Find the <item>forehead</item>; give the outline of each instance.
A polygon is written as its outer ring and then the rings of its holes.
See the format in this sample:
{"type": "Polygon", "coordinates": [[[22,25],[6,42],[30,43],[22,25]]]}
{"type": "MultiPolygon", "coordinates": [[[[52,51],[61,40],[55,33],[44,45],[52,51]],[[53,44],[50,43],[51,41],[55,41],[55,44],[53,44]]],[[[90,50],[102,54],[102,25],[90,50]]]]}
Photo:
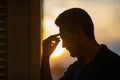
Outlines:
{"type": "Polygon", "coordinates": [[[72,25],[65,23],[67,24],[64,24],[60,26],[59,25],[60,32],[64,32],[73,33],[76,31],[77,27],[76,26],[71,24],[72,25]]]}
{"type": "Polygon", "coordinates": [[[68,37],[72,35],[70,32],[67,32],[69,31],[63,28],[59,28],[61,38],[66,37],[68,37]]]}

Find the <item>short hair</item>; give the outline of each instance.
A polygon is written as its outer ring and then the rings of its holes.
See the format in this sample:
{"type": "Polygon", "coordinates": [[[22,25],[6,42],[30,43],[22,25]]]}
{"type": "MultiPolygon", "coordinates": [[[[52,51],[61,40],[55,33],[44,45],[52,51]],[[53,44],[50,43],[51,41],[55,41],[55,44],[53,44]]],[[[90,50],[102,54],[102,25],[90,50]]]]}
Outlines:
{"type": "Polygon", "coordinates": [[[57,17],[55,21],[55,24],[60,27],[64,27],[64,29],[65,29],[69,32],[75,32],[75,29],[77,29],[77,27],[81,27],[81,28],[84,32],[87,37],[94,40],[95,39],[94,34],[94,26],[91,18],[88,13],[84,10],[80,8],[73,8],[66,10],[57,17]]]}

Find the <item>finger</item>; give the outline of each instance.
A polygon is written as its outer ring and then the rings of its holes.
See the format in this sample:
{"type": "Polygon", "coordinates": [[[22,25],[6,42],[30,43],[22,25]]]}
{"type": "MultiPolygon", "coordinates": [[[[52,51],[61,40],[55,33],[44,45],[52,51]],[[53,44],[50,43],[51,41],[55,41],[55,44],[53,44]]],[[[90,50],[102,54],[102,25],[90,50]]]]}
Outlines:
{"type": "Polygon", "coordinates": [[[50,42],[54,44],[59,42],[60,40],[61,39],[56,39],[58,40],[54,40],[50,42]]]}
{"type": "Polygon", "coordinates": [[[61,34],[54,34],[56,35],[52,35],[48,38],[52,39],[55,38],[59,38],[59,35],[61,34]]]}
{"type": "Polygon", "coordinates": [[[60,33],[54,35],[50,35],[54,37],[55,35],[55,37],[60,35],[60,33]]]}
{"type": "Polygon", "coordinates": [[[61,40],[59,39],[61,38],[54,38],[52,37],[46,40],[46,41],[50,43],[54,43],[61,40]]]}
{"type": "Polygon", "coordinates": [[[52,51],[54,51],[57,46],[59,42],[60,41],[56,41],[56,42],[51,44],[52,48],[52,51]]]}
{"type": "Polygon", "coordinates": [[[60,38],[56,37],[60,35],[59,34],[55,34],[55,35],[50,36],[42,42],[44,43],[42,44],[47,44],[48,45],[52,43],[55,43],[60,41],[60,38]]]}
{"type": "Polygon", "coordinates": [[[61,40],[59,40],[55,42],[54,45],[55,46],[57,46],[60,41],[61,40]]]}

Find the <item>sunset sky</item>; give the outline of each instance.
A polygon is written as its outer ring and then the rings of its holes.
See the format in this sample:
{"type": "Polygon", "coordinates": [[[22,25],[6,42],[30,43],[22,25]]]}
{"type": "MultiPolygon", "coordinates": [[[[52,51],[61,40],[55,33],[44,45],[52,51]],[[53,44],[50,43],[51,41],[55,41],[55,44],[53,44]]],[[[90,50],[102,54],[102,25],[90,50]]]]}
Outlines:
{"type": "MultiPolygon", "coordinates": [[[[53,34],[59,33],[59,29],[54,23],[55,20],[58,15],[65,10],[70,8],[77,7],[85,9],[88,12],[92,19],[95,27],[95,32],[96,40],[101,44],[107,44],[109,48],[120,55],[120,21],[120,0],[44,0],[43,8],[44,12],[43,24],[43,39],[44,39],[53,34]]],[[[51,66],[53,70],[54,77],[54,80],[56,80],[62,75],[65,69],[66,68],[76,60],[77,59],[74,59],[69,56],[69,52],[64,49],[61,48],[61,42],[60,44],[57,51],[59,51],[56,53],[62,53],[60,52],[64,53],[56,57],[53,54],[53,57],[51,57],[51,66]],[[54,66],[55,68],[56,66],[60,66],[58,67],[54,70],[54,66]],[[54,73],[59,73],[59,75],[55,74],[54,73]],[[59,70],[60,68],[61,72],[59,70]],[[61,65],[58,65],[59,64],[61,65]],[[63,69],[63,72],[62,71],[63,69]],[[56,71],[58,72],[55,72],[56,71]]]]}

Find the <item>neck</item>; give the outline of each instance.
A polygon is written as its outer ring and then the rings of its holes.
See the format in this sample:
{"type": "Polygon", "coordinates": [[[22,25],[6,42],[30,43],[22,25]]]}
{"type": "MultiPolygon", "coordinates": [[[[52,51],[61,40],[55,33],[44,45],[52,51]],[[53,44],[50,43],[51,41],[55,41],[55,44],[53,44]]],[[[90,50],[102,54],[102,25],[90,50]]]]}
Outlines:
{"type": "MultiPolygon", "coordinates": [[[[82,55],[83,67],[85,66],[92,61],[98,52],[101,46],[95,41],[91,40],[90,40],[84,44],[83,42],[83,51],[85,52],[81,53],[84,55],[82,55]]],[[[78,56],[78,60],[81,60],[81,57],[78,56]]]]}

